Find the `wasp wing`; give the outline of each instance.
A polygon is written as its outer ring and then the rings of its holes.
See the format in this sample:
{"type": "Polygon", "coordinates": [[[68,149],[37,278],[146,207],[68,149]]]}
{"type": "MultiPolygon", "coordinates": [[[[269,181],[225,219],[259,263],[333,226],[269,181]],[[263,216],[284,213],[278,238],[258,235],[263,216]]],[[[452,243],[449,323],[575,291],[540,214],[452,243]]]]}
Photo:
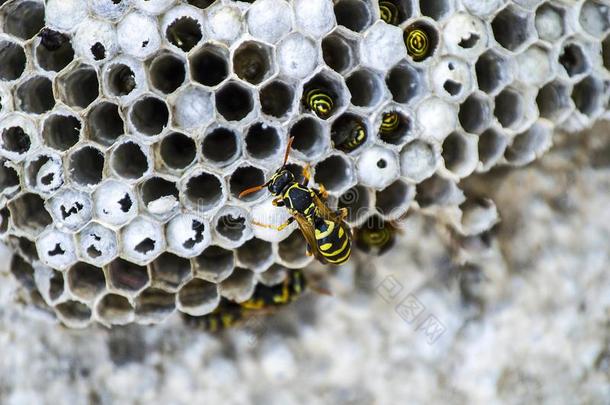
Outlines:
{"type": "Polygon", "coordinates": [[[302,215],[298,213],[294,213],[294,218],[295,218],[300,229],[309,246],[309,250],[312,252],[316,259],[322,263],[326,263],[326,261],[319,250],[316,238],[315,237],[315,230],[313,225],[302,215]]]}

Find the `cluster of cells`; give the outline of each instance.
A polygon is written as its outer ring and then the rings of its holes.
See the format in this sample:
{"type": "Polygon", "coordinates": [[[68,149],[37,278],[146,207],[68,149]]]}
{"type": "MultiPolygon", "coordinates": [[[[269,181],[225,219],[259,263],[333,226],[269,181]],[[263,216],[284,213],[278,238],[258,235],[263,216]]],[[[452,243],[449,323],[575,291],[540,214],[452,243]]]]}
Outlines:
{"type": "Polygon", "coordinates": [[[554,128],[580,129],[607,113],[610,72],[610,9],[606,1],[500,0],[257,0],[253,1],[171,0],[0,0],[0,236],[15,252],[9,268],[36,303],[70,327],[84,327],[95,321],[106,325],[159,322],[178,312],[198,317],[212,312],[222,300],[247,301],[257,286],[281,284],[288,271],[305,267],[310,261],[301,232],[293,226],[279,232],[254,226],[251,219],[274,208],[265,189],[240,198],[241,191],[265,182],[282,163],[289,138],[294,138],[288,166],[299,179],[306,166],[312,173],[312,182],[328,189],[331,204],[348,209],[347,223],[354,228],[399,220],[410,210],[433,211],[442,206],[459,211],[457,227],[464,233],[482,232],[481,222],[495,207],[467,199],[459,189],[459,180],[500,164],[521,165],[531,162],[550,147],[554,128]]]}

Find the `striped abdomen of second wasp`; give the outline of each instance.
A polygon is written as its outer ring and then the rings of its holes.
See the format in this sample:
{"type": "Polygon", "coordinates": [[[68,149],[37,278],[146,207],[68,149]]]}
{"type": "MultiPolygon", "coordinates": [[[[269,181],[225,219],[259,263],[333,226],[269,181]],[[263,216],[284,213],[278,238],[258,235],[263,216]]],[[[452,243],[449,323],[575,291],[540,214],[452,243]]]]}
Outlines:
{"type": "Polygon", "coordinates": [[[239,306],[233,303],[227,302],[221,302],[221,304],[212,312],[206,315],[200,316],[193,316],[185,314],[183,316],[184,321],[188,326],[212,332],[216,332],[222,330],[232,327],[239,323],[244,317],[244,310],[239,306]]]}
{"type": "Polygon", "coordinates": [[[303,273],[299,270],[294,270],[289,272],[284,281],[278,285],[268,286],[258,284],[251,298],[246,301],[239,304],[243,308],[251,310],[265,309],[285,305],[291,303],[303,293],[306,287],[306,281],[303,273]]]}
{"type": "Polygon", "coordinates": [[[339,223],[327,220],[317,216],[314,220],[315,232],[315,236],[318,247],[321,254],[328,263],[339,265],[345,263],[349,258],[351,254],[351,247],[350,230],[344,222],[339,223]]]}

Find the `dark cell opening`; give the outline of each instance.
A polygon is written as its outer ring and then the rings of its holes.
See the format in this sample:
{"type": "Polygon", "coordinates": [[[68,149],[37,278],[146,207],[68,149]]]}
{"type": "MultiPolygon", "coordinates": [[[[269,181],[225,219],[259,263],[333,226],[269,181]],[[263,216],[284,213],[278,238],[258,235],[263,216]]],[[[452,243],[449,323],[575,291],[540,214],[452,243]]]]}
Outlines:
{"type": "Polygon", "coordinates": [[[194,18],[186,17],[181,17],[172,22],[166,29],[166,37],[169,42],[186,52],[190,51],[202,38],[202,34],[200,25],[194,18]]]}

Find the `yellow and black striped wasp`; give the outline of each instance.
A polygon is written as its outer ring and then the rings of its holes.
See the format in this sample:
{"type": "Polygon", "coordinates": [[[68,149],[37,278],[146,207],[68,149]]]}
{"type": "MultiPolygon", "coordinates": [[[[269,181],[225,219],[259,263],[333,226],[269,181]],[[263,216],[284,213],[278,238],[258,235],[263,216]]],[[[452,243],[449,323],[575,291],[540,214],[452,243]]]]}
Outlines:
{"type": "Polygon", "coordinates": [[[240,197],[256,192],[266,187],[274,197],[273,204],[278,207],[285,207],[291,215],[287,222],[279,226],[275,226],[253,222],[253,225],[262,226],[280,231],[296,221],[307,243],[307,254],[315,256],[321,263],[339,265],[347,262],[351,254],[351,230],[344,220],[347,214],[347,210],[343,208],[336,211],[331,210],[323,201],[327,198],[327,194],[323,187],[316,189],[308,187],[310,176],[307,167],[303,172],[304,181],[299,184],[292,173],[286,168],[286,164],[294,137],[290,137],[285,154],[283,164],[266,183],[245,190],[240,193],[240,197]]]}
{"type": "Polygon", "coordinates": [[[367,132],[364,123],[358,118],[350,116],[343,116],[336,121],[331,134],[334,147],[344,152],[348,153],[355,150],[367,141],[367,132]]]}
{"type": "Polygon", "coordinates": [[[380,0],[379,3],[380,19],[388,24],[394,25],[398,25],[399,19],[400,11],[396,4],[392,1],[386,0],[380,0]]]}
{"type": "Polygon", "coordinates": [[[424,60],[432,53],[430,36],[428,34],[423,28],[416,25],[414,25],[407,28],[404,35],[404,39],[408,55],[410,55],[413,60],[417,62],[424,60]]]}
{"type": "Polygon", "coordinates": [[[397,235],[400,231],[396,224],[389,221],[385,221],[381,218],[377,216],[372,216],[362,225],[355,229],[354,234],[355,245],[360,250],[366,253],[378,256],[384,254],[394,246],[397,235]]]}
{"type": "Polygon", "coordinates": [[[330,93],[318,88],[314,88],[305,92],[303,99],[303,104],[320,118],[324,119],[328,118],[331,114],[334,107],[334,103],[333,98],[330,93]]]}

